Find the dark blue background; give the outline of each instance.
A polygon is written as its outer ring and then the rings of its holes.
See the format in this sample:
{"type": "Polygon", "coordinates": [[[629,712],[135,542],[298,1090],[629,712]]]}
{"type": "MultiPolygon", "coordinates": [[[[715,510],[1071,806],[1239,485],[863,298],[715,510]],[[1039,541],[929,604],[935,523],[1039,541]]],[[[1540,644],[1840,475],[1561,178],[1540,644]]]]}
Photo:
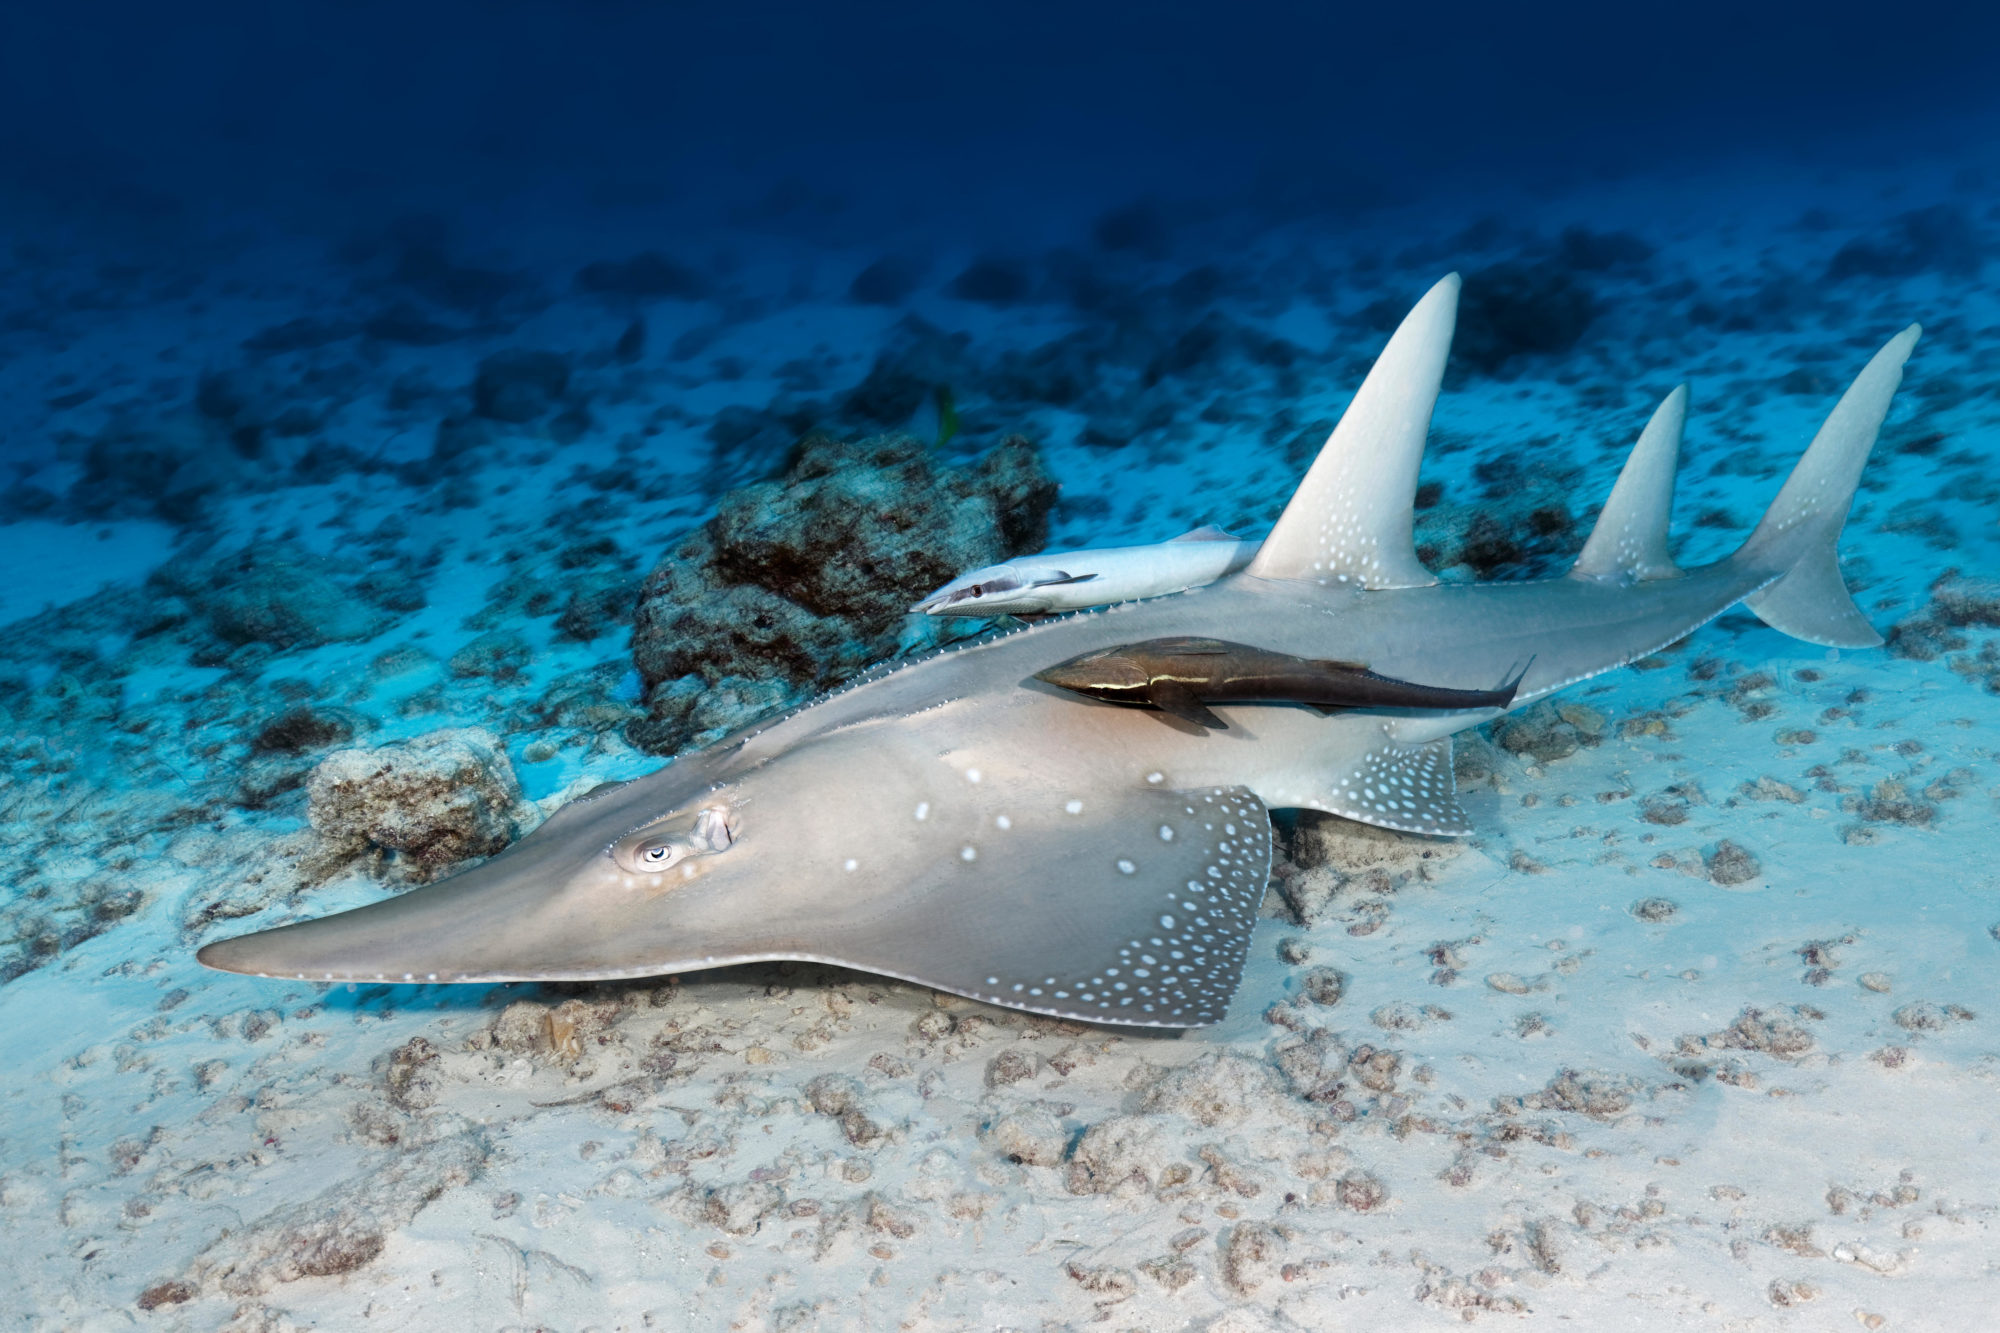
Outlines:
{"type": "Polygon", "coordinates": [[[502,0],[496,3],[178,4],[73,2],[8,6],[0,20],[0,178],[12,198],[89,216],[149,219],[254,209],[309,226],[407,207],[664,210],[697,226],[732,216],[809,230],[931,219],[971,235],[1023,226],[1040,210],[1100,206],[1141,189],[1178,197],[1342,204],[1429,191],[1491,176],[1559,183],[1581,173],[1642,172],[1692,156],[1881,161],[1920,145],[1928,156],[1993,135],[2000,10],[1989,4],[1396,5],[987,3],[656,6],[607,0],[502,0]]]}

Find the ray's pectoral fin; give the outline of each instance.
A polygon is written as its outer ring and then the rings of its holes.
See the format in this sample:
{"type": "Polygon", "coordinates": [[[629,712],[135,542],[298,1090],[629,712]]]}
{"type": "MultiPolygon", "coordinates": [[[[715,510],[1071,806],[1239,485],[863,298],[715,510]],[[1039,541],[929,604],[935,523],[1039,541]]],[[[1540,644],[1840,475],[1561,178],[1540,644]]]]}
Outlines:
{"type": "Polygon", "coordinates": [[[1450,736],[1413,743],[1388,739],[1363,754],[1343,771],[1337,773],[1309,806],[1363,823],[1405,832],[1442,836],[1466,836],[1474,830],[1456,796],[1450,736]]]}
{"type": "Polygon", "coordinates": [[[1273,833],[1266,808],[1247,788],[1231,787],[1180,791],[1139,788],[1085,798],[1075,814],[1065,805],[1014,813],[1007,835],[948,872],[963,891],[931,896],[923,909],[880,924],[866,946],[852,951],[857,965],[992,1003],[1086,1021],[1173,1028],[1201,1027],[1221,1020],[1237,987],[1269,875],[1273,833]]]}
{"type": "Polygon", "coordinates": [[[1204,728],[1226,731],[1227,723],[1207,707],[1188,686],[1173,681],[1157,681],[1148,690],[1148,701],[1164,713],[1204,728]]]}

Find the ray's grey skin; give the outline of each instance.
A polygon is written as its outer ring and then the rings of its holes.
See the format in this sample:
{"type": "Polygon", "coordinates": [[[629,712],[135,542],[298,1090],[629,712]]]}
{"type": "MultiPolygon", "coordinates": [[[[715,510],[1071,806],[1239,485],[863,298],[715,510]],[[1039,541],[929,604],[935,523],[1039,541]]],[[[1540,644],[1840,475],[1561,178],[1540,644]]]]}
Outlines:
{"type": "Polygon", "coordinates": [[[639,977],[770,958],[831,961],[1030,1011],[1103,1022],[1184,1029],[1219,1021],[1237,984],[1269,868],[1271,807],[1305,807],[1419,835],[1469,832],[1453,790],[1449,737],[1487,712],[1408,717],[1220,705],[1228,731],[1179,730],[1140,710],[1084,702],[1033,679],[1036,671],[1091,651],[1154,638],[1231,634],[1295,656],[1366,661],[1384,675],[1480,690],[1532,657],[1515,706],[1654,652],[1743,600],[1771,626],[1814,643],[1860,648],[1881,642],[1844,590],[1834,550],[1857,480],[1919,331],[1899,333],[1860,372],[1748,541],[1724,560],[1683,572],[1667,554],[1666,525],[1686,394],[1676,389],[1648,424],[1570,574],[1537,582],[1441,584],[1417,561],[1411,533],[1419,459],[1456,315],[1457,277],[1431,289],[1392,338],[1249,568],[1193,592],[1070,616],[874,674],[789,716],[680,758],[653,774],[567,806],[506,852],[447,881],[353,911],[207,945],[199,958],[216,968],[289,979],[464,982],[639,977]]]}
{"type": "Polygon", "coordinates": [[[1219,703],[1301,704],[1326,709],[1378,709],[1463,712],[1481,710],[1503,711],[1513,700],[1526,668],[1494,690],[1447,689],[1382,676],[1359,663],[1305,658],[1208,637],[1155,639],[1087,653],[1036,674],[1035,678],[1076,694],[1106,702],[1148,706],[1199,726],[1225,730],[1228,725],[1207,706],[1219,703]]]}

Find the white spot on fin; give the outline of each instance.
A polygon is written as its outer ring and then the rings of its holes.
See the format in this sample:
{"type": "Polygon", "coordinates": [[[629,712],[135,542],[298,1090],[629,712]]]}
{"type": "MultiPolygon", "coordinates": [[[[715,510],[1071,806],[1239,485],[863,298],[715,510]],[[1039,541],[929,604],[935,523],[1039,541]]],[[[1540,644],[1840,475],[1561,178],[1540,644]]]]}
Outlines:
{"type": "Polygon", "coordinates": [[[1252,576],[1274,579],[1309,579],[1324,584],[1350,584],[1372,589],[1427,586],[1438,582],[1416,557],[1413,534],[1415,489],[1431,415],[1439,390],[1455,324],[1460,280],[1455,273],[1440,281],[1419,301],[1392,336],[1247,571],[1252,576]]]}

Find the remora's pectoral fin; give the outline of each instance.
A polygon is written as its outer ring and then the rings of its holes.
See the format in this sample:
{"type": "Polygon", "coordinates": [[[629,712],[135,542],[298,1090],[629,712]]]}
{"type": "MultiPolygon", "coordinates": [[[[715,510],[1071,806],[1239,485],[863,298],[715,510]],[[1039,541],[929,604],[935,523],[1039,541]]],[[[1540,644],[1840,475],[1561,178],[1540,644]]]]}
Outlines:
{"type": "Polygon", "coordinates": [[[1169,681],[1154,683],[1149,692],[1148,699],[1151,704],[1169,715],[1205,728],[1220,730],[1227,730],[1227,724],[1215,714],[1186,686],[1169,681]]]}
{"type": "Polygon", "coordinates": [[[1225,541],[1232,542],[1241,540],[1219,525],[1207,524],[1170,539],[1171,542],[1225,541]]]}
{"type": "Polygon", "coordinates": [[[1366,824],[1407,832],[1441,836],[1465,836],[1473,831],[1470,820],[1456,798],[1449,736],[1412,745],[1389,739],[1368,751],[1344,771],[1333,776],[1327,789],[1302,804],[1366,824]]]}
{"type": "Polygon", "coordinates": [[[1086,582],[1094,580],[1099,576],[1094,572],[1077,575],[1070,574],[1066,571],[1057,571],[1059,575],[1035,580],[1030,586],[1034,588],[1061,586],[1086,582]]]}
{"type": "Polygon", "coordinates": [[[1235,787],[1179,791],[1139,788],[1085,795],[1076,814],[1054,806],[1046,819],[1031,809],[1016,812],[1004,842],[997,840],[962,872],[960,893],[927,896],[919,908],[875,925],[866,943],[832,950],[829,959],[993,1003],[1084,1021],[1175,1028],[1202,1027],[1222,1020],[1238,983],[1269,874],[1272,832],[1266,808],[1252,793],[1235,787]]]}

